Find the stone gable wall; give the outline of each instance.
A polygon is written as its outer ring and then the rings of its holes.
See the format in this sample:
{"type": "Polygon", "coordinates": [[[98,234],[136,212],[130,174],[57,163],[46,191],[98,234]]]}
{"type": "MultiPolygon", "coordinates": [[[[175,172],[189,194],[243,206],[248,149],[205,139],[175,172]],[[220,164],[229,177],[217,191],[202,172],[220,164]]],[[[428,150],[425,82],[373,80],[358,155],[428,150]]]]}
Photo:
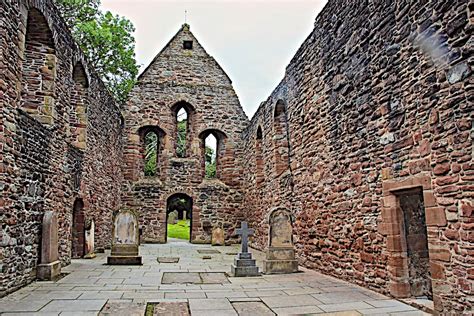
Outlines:
{"type": "Polygon", "coordinates": [[[474,228],[473,223],[473,136],[472,21],[474,8],[465,1],[335,1],[329,2],[317,18],[314,30],[300,48],[287,68],[285,78],[258,110],[243,135],[245,143],[244,161],[246,190],[243,206],[246,216],[257,231],[253,246],[262,249],[267,248],[268,236],[267,214],[273,207],[282,206],[291,210],[295,216],[295,242],[300,264],[393,296],[406,295],[406,281],[400,276],[406,273],[397,258],[403,252],[398,224],[393,217],[396,200],[391,190],[409,187],[423,188],[431,264],[435,309],[444,312],[472,311],[473,267],[474,228]],[[276,173],[274,112],[277,100],[283,100],[287,108],[288,130],[290,157],[288,170],[280,175],[276,173]],[[256,132],[260,125],[262,129],[263,183],[257,183],[256,132]]]}
{"type": "Polygon", "coordinates": [[[95,73],[91,70],[50,0],[5,0],[0,7],[0,22],[3,26],[0,32],[0,179],[0,200],[2,228],[0,257],[2,276],[0,290],[2,296],[32,281],[36,275],[36,268],[40,255],[40,228],[44,211],[51,210],[58,212],[60,259],[63,265],[69,264],[71,255],[71,229],[73,204],[76,197],[84,200],[86,216],[94,218],[96,225],[96,245],[102,249],[110,243],[111,211],[118,209],[120,203],[121,163],[121,115],[117,105],[95,73]],[[86,139],[83,150],[73,147],[76,137],[74,128],[69,124],[71,116],[76,115],[78,109],[73,107],[72,95],[76,95],[77,84],[73,81],[73,67],[81,63],[87,75],[88,85],[81,97],[87,109],[87,120],[85,130],[86,139]],[[23,59],[25,46],[27,15],[35,9],[35,21],[46,21],[39,34],[49,37],[43,41],[55,49],[48,49],[47,62],[38,51],[23,59]],[[30,67],[28,77],[24,79],[25,67],[30,67]],[[45,107],[37,112],[36,104],[40,104],[45,107]]]}
{"type": "Polygon", "coordinates": [[[131,94],[125,109],[125,182],[123,188],[123,197],[124,205],[136,209],[140,215],[140,224],[142,228],[142,240],[146,242],[166,242],[166,210],[168,197],[177,193],[185,193],[193,199],[192,242],[210,242],[212,229],[218,227],[225,228],[229,240],[232,236],[239,214],[242,198],[242,170],[238,159],[242,153],[241,133],[248,124],[248,120],[241,107],[230,80],[223,70],[212,57],[208,55],[190,31],[185,24],[138,79],[137,83],[131,94]],[[160,136],[158,156],[158,174],[154,176],[145,176],[143,167],[144,143],[140,130],[146,127],[150,129],[160,130],[160,136]],[[218,162],[218,179],[204,179],[204,156],[203,133],[214,129],[221,135],[218,162]],[[177,102],[187,102],[189,124],[188,129],[186,157],[180,159],[176,153],[176,118],[177,102]],[[193,50],[182,49],[184,40],[193,40],[193,50]]]}

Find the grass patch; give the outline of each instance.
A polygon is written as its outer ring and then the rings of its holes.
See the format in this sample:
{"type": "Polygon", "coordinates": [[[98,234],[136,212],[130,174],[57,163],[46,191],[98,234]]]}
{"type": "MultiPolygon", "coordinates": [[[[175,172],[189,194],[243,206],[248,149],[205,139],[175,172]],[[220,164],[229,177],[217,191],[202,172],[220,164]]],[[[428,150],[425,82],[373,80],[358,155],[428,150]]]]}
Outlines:
{"type": "Polygon", "coordinates": [[[189,240],[190,238],[190,220],[179,220],[177,224],[168,224],[167,227],[167,236],[170,238],[176,238],[180,239],[189,240]]]}

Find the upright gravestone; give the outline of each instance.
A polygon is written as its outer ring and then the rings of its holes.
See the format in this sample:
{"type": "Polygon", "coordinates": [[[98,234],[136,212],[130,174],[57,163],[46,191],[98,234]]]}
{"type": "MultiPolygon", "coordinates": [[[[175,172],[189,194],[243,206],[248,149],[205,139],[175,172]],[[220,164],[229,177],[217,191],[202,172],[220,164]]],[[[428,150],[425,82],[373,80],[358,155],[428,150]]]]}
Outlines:
{"type": "Polygon", "coordinates": [[[41,252],[41,263],[37,267],[37,278],[40,280],[52,280],[60,274],[61,270],[61,266],[58,253],[58,221],[56,212],[50,211],[46,211],[43,216],[42,229],[41,252]]]}
{"type": "Polygon", "coordinates": [[[96,257],[95,252],[94,242],[95,236],[95,224],[93,219],[89,219],[86,221],[85,230],[85,253],[84,258],[87,259],[91,259],[96,257]]]}
{"type": "Polygon", "coordinates": [[[295,257],[295,252],[293,244],[292,223],[293,222],[291,213],[285,209],[281,208],[278,208],[271,211],[269,218],[269,224],[270,228],[269,235],[269,246],[266,255],[266,260],[264,260],[264,273],[266,274],[289,273],[298,272],[298,263],[295,257]]]}
{"type": "Polygon", "coordinates": [[[176,210],[171,212],[168,215],[168,224],[177,224],[178,220],[178,213],[176,210]]]}
{"type": "Polygon", "coordinates": [[[112,237],[112,245],[111,254],[107,259],[107,263],[113,265],[142,265],[142,258],[139,254],[139,236],[138,217],[135,212],[128,210],[122,210],[114,214],[112,237]]]}
{"type": "Polygon", "coordinates": [[[214,246],[223,246],[225,241],[224,235],[224,231],[223,229],[218,227],[218,228],[213,229],[212,234],[211,244],[214,246]]]}
{"type": "Polygon", "coordinates": [[[243,221],[241,224],[241,228],[237,230],[237,234],[241,236],[241,251],[234,259],[234,263],[231,267],[231,271],[233,276],[237,277],[258,276],[260,274],[256,265],[256,260],[252,258],[251,252],[248,252],[248,237],[254,234],[254,230],[248,228],[247,222],[243,221]]]}

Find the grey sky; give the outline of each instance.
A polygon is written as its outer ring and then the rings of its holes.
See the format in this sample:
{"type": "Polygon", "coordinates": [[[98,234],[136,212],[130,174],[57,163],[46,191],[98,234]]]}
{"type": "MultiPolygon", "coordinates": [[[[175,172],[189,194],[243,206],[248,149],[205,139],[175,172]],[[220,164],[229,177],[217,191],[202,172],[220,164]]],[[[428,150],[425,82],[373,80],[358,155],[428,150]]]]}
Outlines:
{"type": "Polygon", "coordinates": [[[125,16],[135,24],[136,52],[137,59],[142,71],[178,30],[184,22],[184,11],[187,10],[187,22],[191,25],[191,30],[210,55],[212,55],[228,74],[232,81],[241,103],[248,116],[252,116],[260,103],[265,100],[283,77],[285,68],[299,47],[312,30],[315,18],[327,1],[323,0],[282,0],[278,1],[266,0],[217,0],[213,1],[155,0],[102,0],[102,9],[125,16]]]}

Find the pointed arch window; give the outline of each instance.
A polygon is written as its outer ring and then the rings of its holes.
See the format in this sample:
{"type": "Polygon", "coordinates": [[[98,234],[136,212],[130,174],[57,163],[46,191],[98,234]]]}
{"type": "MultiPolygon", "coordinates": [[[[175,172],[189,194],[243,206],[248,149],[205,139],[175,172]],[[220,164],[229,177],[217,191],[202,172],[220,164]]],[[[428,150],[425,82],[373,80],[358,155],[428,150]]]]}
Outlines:
{"type": "Polygon", "coordinates": [[[178,157],[182,158],[186,157],[187,142],[188,122],[188,114],[185,108],[183,107],[182,107],[178,110],[176,118],[177,124],[177,145],[176,152],[178,157]]]}
{"type": "Polygon", "coordinates": [[[54,42],[52,33],[44,16],[39,10],[32,8],[28,13],[26,24],[24,55],[22,70],[22,98],[21,109],[45,125],[52,125],[56,116],[55,109],[55,85],[57,61],[54,42]]]}
{"type": "Polygon", "coordinates": [[[221,173],[222,165],[225,159],[224,155],[225,151],[225,141],[226,137],[224,133],[218,130],[211,129],[205,131],[200,134],[201,143],[201,147],[203,155],[203,170],[204,178],[209,179],[221,178],[221,173]]]}
{"type": "Polygon", "coordinates": [[[81,149],[86,149],[87,115],[87,106],[86,104],[87,90],[89,86],[88,79],[84,68],[82,64],[79,63],[75,65],[73,72],[73,82],[74,86],[71,93],[71,114],[69,115],[70,131],[73,145],[81,149]]]}
{"type": "Polygon", "coordinates": [[[273,138],[274,146],[274,150],[275,172],[278,177],[280,175],[289,168],[289,154],[288,129],[286,108],[286,104],[282,100],[278,100],[275,106],[274,115],[274,121],[273,125],[274,139],[273,138]]]}
{"type": "Polygon", "coordinates": [[[176,156],[180,158],[190,157],[190,145],[192,137],[192,121],[193,113],[195,112],[193,106],[188,103],[184,101],[180,101],[173,105],[171,109],[174,114],[175,118],[175,140],[176,156]]]}
{"type": "Polygon", "coordinates": [[[141,137],[142,143],[143,169],[143,173],[145,177],[149,177],[158,176],[160,173],[160,157],[162,142],[163,137],[164,139],[164,134],[163,130],[158,127],[154,126],[147,126],[142,128],[141,128],[139,132],[141,137]]]}

